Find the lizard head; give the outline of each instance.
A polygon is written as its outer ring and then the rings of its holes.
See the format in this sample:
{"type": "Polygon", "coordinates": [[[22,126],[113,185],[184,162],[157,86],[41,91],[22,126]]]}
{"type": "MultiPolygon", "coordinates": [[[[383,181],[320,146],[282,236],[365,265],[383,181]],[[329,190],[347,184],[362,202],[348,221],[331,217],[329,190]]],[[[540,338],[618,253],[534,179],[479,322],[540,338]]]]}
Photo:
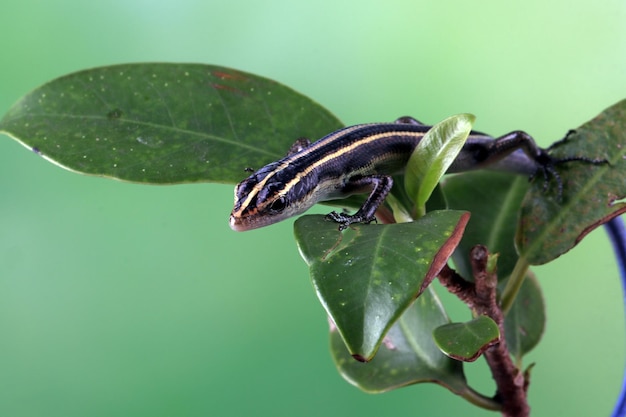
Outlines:
{"type": "Polygon", "coordinates": [[[246,178],[235,187],[234,198],[234,206],[230,216],[230,227],[236,231],[246,231],[273,224],[306,211],[313,203],[301,197],[307,194],[306,185],[311,182],[302,179],[286,161],[279,161],[267,165],[246,178]]]}

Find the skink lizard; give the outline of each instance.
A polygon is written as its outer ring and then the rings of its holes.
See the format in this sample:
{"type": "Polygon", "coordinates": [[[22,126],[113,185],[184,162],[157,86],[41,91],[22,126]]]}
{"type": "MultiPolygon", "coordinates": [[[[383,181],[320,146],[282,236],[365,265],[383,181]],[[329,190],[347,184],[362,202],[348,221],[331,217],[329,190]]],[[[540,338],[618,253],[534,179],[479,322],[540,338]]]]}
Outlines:
{"type": "MultiPolygon", "coordinates": [[[[305,211],[318,202],[344,198],[355,193],[369,193],[367,199],[354,215],[332,212],[326,217],[338,223],[341,230],[356,222],[368,223],[374,220],[376,211],[391,189],[393,182],[391,175],[403,172],[412,152],[431,127],[409,117],[403,117],[392,123],[361,124],[344,128],[330,134],[311,144],[307,139],[298,139],[285,158],[269,164],[255,172],[236,186],[234,207],[230,216],[230,227],[236,231],[245,231],[276,223],[305,211]]],[[[556,159],[549,155],[546,149],[538,147],[532,137],[523,131],[514,131],[496,139],[483,133],[472,131],[461,151],[447,172],[454,173],[485,168],[533,176],[540,171],[546,180],[552,175],[557,182],[559,195],[562,191],[561,179],[553,166],[560,163],[578,160],[596,164],[607,162],[581,157],[556,159]]]]}

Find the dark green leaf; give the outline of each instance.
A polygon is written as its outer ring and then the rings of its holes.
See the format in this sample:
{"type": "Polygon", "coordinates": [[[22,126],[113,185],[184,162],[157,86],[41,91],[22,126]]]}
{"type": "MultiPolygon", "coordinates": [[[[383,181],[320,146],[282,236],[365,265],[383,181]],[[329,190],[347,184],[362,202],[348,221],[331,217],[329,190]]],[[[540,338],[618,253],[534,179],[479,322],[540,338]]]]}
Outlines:
{"type": "Polygon", "coordinates": [[[584,124],[561,145],[555,148],[552,155],[558,158],[581,156],[594,159],[607,159],[611,165],[594,165],[583,162],[570,162],[557,167],[563,181],[563,199],[559,202],[556,181],[551,181],[548,192],[543,192],[544,182],[539,174],[535,180],[523,203],[516,241],[521,254],[525,256],[530,264],[542,264],[554,259],[570,249],[592,230],[616,216],[626,211],[626,204],[622,200],[626,195],[626,99],[607,109],[594,119],[584,124]]]}
{"type": "Polygon", "coordinates": [[[485,245],[491,253],[498,253],[498,279],[504,279],[510,275],[518,257],[514,244],[516,230],[521,202],[528,188],[528,181],[526,177],[504,173],[485,171],[466,173],[447,178],[442,185],[449,208],[470,211],[472,216],[457,250],[454,254],[453,258],[457,271],[467,279],[472,279],[471,267],[469,259],[469,255],[471,248],[478,244],[485,245]]]}
{"type": "Polygon", "coordinates": [[[285,155],[297,137],[306,136],[316,139],[341,127],[341,123],[331,114],[313,101],[278,83],[258,76],[222,67],[193,64],[149,64],[121,65],[87,70],[59,78],[31,92],[14,105],[0,122],[0,130],[51,161],[73,171],[137,182],[158,183],[177,183],[205,181],[235,183],[245,177],[245,167],[258,168],[285,155]]]}
{"type": "Polygon", "coordinates": [[[337,224],[325,221],[323,216],[303,216],[295,222],[295,232],[300,251],[310,268],[311,276],[320,301],[337,327],[352,355],[360,360],[367,361],[372,358],[389,328],[439,272],[458,243],[469,216],[466,212],[457,211],[440,211],[429,213],[418,221],[411,223],[380,225],[354,225],[342,232],[338,231],[337,224]]]}
{"type": "Polygon", "coordinates": [[[534,348],[539,342],[542,336],[545,327],[546,317],[545,307],[541,290],[538,282],[533,273],[528,272],[527,276],[519,291],[511,308],[507,314],[504,321],[505,337],[510,352],[519,362],[523,356],[534,348]]]}
{"type": "Polygon", "coordinates": [[[405,177],[405,189],[420,211],[423,207],[441,178],[455,159],[462,148],[471,130],[475,116],[468,114],[460,114],[446,119],[432,127],[419,143],[412,154],[406,168],[405,177]]]}
{"type": "Polygon", "coordinates": [[[382,392],[411,384],[423,382],[436,382],[459,394],[468,389],[461,362],[450,359],[441,353],[433,341],[432,332],[435,328],[449,321],[438,299],[429,287],[389,330],[377,355],[368,363],[361,363],[353,359],[346,350],[340,334],[333,328],[331,332],[331,351],[337,367],[344,378],[364,391],[372,393],[382,392]]]}
{"type": "Polygon", "coordinates": [[[487,348],[498,342],[500,335],[498,325],[490,318],[486,316],[481,316],[464,323],[451,323],[442,325],[434,330],[433,335],[435,342],[444,354],[454,359],[467,362],[475,361],[487,348]]]}

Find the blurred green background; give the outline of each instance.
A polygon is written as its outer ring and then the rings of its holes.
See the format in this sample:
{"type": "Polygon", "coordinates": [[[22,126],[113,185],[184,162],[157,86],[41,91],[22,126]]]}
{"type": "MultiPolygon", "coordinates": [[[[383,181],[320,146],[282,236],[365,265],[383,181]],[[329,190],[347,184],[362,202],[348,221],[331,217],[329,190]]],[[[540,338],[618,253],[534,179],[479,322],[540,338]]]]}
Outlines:
{"type": "MultiPolygon", "coordinates": [[[[381,395],[366,395],[347,383],[336,373],[328,351],[327,323],[292,238],[292,221],[241,235],[231,231],[226,223],[232,202],[232,187],[207,184],[159,187],[135,185],[73,174],[44,161],[4,135],[0,139],[0,417],[135,416],[473,416],[496,415],[473,407],[436,385],[424,384],[381,395]]],[[[476,2],[405,0],[378,2],[327,0],[305,1],[281,0],[256,1],[4,0],[0,20],[2,60],[0,86],[0,113],[4,113],[24,93],[57,76],[89,67],[137,61],[201,62],[229,66],[273,78],[319,101],[347,124],[392,120],[407,113],[431,124],[455,113],[470,112],[478,116],[476,128],[497,135],[516,129],[526,130],[546,145],[626,96],[626,4],[621,0],[476,2]]],[[[536,362],[529,395],[534,416],[600,416],[609,414],[620,386],[625,356],[623,307],[617,272],[604,231],[599,229],[573,251],[552,264],[535,269],[545,292],[549,321],[544,339],[526,362],[536,362]]],[[[487,394],[495,389],[481,361],[466,368],[471,382],[487,394]]],[[[455,320],[468,317],[462,308],[450,312],[455,320]]]]}

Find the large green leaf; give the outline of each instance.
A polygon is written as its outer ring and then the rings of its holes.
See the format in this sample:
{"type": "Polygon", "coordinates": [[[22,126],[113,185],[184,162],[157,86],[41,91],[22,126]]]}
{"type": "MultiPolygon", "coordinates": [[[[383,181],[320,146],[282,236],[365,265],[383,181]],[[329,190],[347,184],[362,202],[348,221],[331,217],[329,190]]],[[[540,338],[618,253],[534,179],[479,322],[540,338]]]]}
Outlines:
{"type": "Polygon", "coordinates": [[[244,168],[258,168],[285,155],[296,138],[306,136],[316,139],[341,127],[341,123],[329,112],[311,100],[285,86],[265,78],[227,68],[209,65],[148,63],[111,66],[82,71],[59,78],[35,90],[18,101],[0,121],[0,131],[6,133],[49,160],[73,171],[137,182],[156,183],[176,183],[205,181],[235,183],[245,177],[244,168]]]}
{"type": "Polygon", "coordinates": [[[564,143],[553,150],[552,155],[558,158],[581,156],[594,159],[607,159],[611,164],[595,165],[583,162],[570,162],[558,167],[563,183],[563,197],[559,200],[555,181],[551,181],[548,192],[543,191],[544,184],[542,178],[536,178],[523,203],[516,241],[521,253],[530,264],[542,264],[550,261],[568,251],[593,229],[626,211],[626,204],[623,200],[626,195],[626,99],[607,109],[599,115],[576,130],[564,143]]]}
{"type": "Polygon", "coordinates": [[[368,363],[362,363],[354,360],[347,351],[341,336],[335,327],[331,327],[331,352],[337,367],[344,378],[366,392],[377,393],[420,382],[437,382],[459,395],[468,389],[461,362],[447,358],[435,344],[432,338],[432,333],[435,328],[449,322],[442,306],[432,289],[428,288],[389,330],[377,355],[368,363]]]}
{"type": "Polygon", "coordinates": [[[527,177],[504,173],[485,171],[479,171],[448,177],[443,184],[443,189],[450,209],[471,211],[472,215],[460,244],[453,256],[455,266],[459,273],[467,279],[472,280],[472,275],[469,254],[472,247],[479,244],[485,245],[491,253],[498,253],[498,279],[505,279],[510,275],[518,258],[514,242],[521,202],[528,188],[528,182],[527,177]]]}
{"type": "Polygon", "coordinates": [[[362,361],[371,360],[389,328],[440,271],[459,241],[469,216],[466,212],[448,210],[429,213],[418,221],[410,223],[379,225],[354,225],[342,232],[338,230],[337,224],[324,220],[324,216],[303,216],[295,222],[295,232],[300,251],[310,268],[311,276],[320,301],[337,327],[351,355],[362,361]]]}

